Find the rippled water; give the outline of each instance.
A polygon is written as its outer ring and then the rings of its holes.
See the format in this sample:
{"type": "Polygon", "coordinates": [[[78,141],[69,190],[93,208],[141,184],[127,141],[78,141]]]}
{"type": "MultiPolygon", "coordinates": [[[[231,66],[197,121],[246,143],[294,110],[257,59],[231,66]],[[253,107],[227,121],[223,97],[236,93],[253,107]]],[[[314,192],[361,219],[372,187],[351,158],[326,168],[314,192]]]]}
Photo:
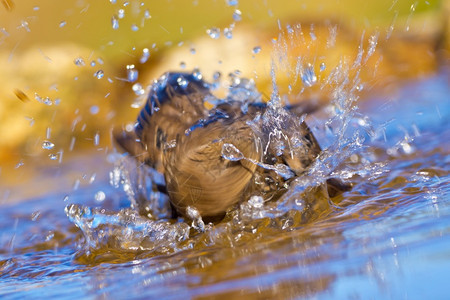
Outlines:
{"type": "MultiPolygon", "coordinates": [[[[283,203],[285,210],[283,214],[270,214],[270,210],[256,201],[250,201],[230,213],[221,223],[206,225],[204,232],[193,221],[164,219],[164,214],[151,220],[138,215],[130,206],[123,179],[118,189],[110,181],[119,163],[131,163],[117,154],[108,156],[98,153],[89,153],[65,162],[59,171],[39,170],[42,176],[26,188],[42,192],[43,182],[50,181],[53,188],[26,199],[3,201],[0,214],[0,295],[11,299],[44,297],[87,298],[178,298],[182,297],[285,298],[343,298],[444,299],[447,295],[446,286],[450,260],[450,190],[449,185],[450,111],[448,70],[418,81],[403,83],[398,93],[388,101],[374,97],[362,103],[359,112],[372,121],[372,139],[367,138],[360,149],[350,156],[347,166],[351,166],[353,189],[329,201],[319,190],[307,185],[305,190],[297,185],[290,188],[291,195],[302,195],[304,208],[290,206],[292,201],[283,203]],[[70,172],[77,165],[85,165],[86,173],[78,189],[65,189],[70,172]],[[380,168],[360,168],[369,162],[380,168]],[[95,172],[95,180],[89,180],[95,172]]],[[[328,141],[323,125],[327,119],[319,114],[308,122],[321,144],[328,141]]],[[[366,119],[354,118],[349,126],[357,128],[366,119]]]]}

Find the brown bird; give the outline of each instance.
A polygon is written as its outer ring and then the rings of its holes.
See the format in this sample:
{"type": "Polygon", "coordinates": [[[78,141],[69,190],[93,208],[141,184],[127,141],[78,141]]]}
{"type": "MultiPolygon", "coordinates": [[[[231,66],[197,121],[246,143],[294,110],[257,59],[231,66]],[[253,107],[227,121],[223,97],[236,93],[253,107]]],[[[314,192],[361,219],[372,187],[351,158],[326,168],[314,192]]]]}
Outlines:
{"type": "MultiPolygon", "coordinates": [[[[253,195],[261,195],[267,200],[276,198],[286,191],[286,183],[293,178],[302,174],[320,153],[320,147],[307,125],[287,109],[280,107],[273,107],[261,102],[222,101],[209,111],[205,106],[205,99],[212,97],[208,84],[195,74],[181,73],[166,73],[151,87],[146,104],[138,116],[134,133],[117,134],[116,141],[129,153],[164,174],[166,185],[166,190],[173,208],[179,215],[186,215],[187,206],[194,206],[203,218],[214,220],[222,218],[227,210],[235,204],[243,201],[253,195]]],[[[339,190],[345,189],[345,185],[339,186],[340,182],[336,181],[334,185],[339,190]]]]}

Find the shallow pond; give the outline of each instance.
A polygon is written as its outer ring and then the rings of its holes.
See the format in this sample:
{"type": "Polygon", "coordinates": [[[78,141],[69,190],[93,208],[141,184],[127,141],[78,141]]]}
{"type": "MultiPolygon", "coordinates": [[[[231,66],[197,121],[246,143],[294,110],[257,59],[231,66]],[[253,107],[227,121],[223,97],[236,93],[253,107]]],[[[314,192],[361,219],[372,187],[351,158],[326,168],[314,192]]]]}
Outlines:
{"type": "MultiPolygon", "coordinates": [[[[445,299],[448,295],[446,288],[450,266],[450,125],[449,72],[443,69],[438,74],[419,80],[402,83],[397,94],[379,99],[373,96],[361,104],[360,112],[371,119],[373,128],[381,128],[377,138],[365,140],[364,151],[351,157],[351,164],[361,165],[365,158],[380,168],[361,169],[352,176],[353,189],[323,204],[324,208],[296,207],[284,202],[284,213],[274,213],[257,205],[245,205],[229,213],[223,222],[207,226],[203,233],[186,220],[151,222],[132,211],[122,184],[117,188],[110,182],[117,164],[117,154],[108,156],[101,152],[89,152],[66,161],[58,168],[37,168],[37,178],[27,186],[28,194],[22,191],[23,187],[3,187],[0,217],[0,297],[12,299],[33,298],[162,298],[166,299],[193,298],[252,298],[377,299],[445,299]],[[74,170],[80,170],[86,175],[73,181],[74,170]]],[[[317,140],[324,139],[319,127],[326,121],[319,116],[308,123],[317,130],[317,140]]],[[[304,192],[291,187],[294,194],[304,192]]]]}

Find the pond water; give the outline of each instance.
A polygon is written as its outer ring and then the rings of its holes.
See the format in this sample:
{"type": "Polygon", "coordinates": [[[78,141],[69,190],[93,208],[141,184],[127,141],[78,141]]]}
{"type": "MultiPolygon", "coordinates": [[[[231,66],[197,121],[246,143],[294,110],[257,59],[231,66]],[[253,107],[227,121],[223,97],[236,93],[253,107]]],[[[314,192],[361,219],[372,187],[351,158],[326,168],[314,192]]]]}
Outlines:
{"type": "MultiPolygon", "coordinates": [[[[145,219],[130,209],[130,201],[122,180],[118,188],[111,184],[111,175],[126,158],[116,154],[106,155],[97,151],[85,153],[67,160],[58,168],[37,168],[38,177],[26,187],[36,193],[20,194],[21,187],[11,189],[11,197],[4,191],[0,212],[0,297],[9,299],[61,297],[68,298],[161,298],[165,299],[194,298],[249,298],[380,299],[445,299],[448,295],[446,285],[450,268],[450,104],[449,71],[444,69],[435,74],[419,80],[397,83],[400,87],[396,94],[380,99],[374,96],[360,104],[359,113],[369,118],[377,133],[365,140],[359,151],[350,155],[347,164],[355,166],[351,175],[352,189],[319,205],[321,210],[314,207],[298,208],[285,201],[283,213],[275,213],[258,205],[244,205],[228,214],[223,221],[200,230],[188,220],[145,219]],[[70,187],[73,169],[83,169],[86,175],[70,187]]],[[[327,119],[319,114],[308,122],[319,140],[326,143],[326,133],[321,129],[327,119]]],[[[298,186],[291,186],[291,194],[308,198],[298,186]]],[[[314,191],[306,190],[315,199],[322,199],[314,191]]],[[[338,161],[340,153],[334,153],[332,157],[338,161]]]]}

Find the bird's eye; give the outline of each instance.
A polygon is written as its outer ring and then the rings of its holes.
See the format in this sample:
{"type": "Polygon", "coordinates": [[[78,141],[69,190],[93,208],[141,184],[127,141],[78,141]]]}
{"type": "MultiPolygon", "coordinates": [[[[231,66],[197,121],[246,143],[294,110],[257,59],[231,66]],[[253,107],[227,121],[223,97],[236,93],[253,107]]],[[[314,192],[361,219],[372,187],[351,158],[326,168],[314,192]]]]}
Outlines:
{"type": "Polygon", "coordinates": [[[161,149],[162,145],[166,142],[166,137],[163,131],[159,126],[157,129],[156,136],[156,138],[155,143],[157,148],[160,149],[161,149]]]}

